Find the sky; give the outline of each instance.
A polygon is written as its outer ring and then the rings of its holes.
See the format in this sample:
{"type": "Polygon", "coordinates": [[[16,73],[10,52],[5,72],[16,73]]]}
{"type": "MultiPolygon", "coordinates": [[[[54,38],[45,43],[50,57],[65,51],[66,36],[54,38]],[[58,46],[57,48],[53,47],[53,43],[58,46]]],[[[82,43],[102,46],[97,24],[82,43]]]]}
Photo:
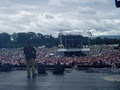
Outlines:
{"type": "Polygon", "coordinates": [[[64,32],[70,30],[68,31],[74,32],[74,30],[81,33],[83,35],[84,35],[89,31],[91,32],[93,36],[106,35],[120,35],[120,8],[116,8],[115,5],[115,0],[0,0],[0,32],[6,32],[10,34],[14,33],[23,32],[32,32],[46,34],[51,34],[54,36],[58,36],[58,34],[61,30],[62,31],[64,32]]]}

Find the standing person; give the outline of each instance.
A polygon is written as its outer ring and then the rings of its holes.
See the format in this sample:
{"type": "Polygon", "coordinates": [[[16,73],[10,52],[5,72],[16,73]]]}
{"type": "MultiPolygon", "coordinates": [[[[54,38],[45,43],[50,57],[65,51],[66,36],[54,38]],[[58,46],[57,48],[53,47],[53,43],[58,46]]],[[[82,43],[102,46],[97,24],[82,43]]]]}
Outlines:
{"type": "Polygon", "coordinates": [[[30,65],[32,68],[32,76],[34,79],[35,75],[35,67],[34,63],[36,56],[36,52],[35,48],[31,46],[29,40],[27,43],[27,46],[24,47],[24,52],[26,60],[27,66],[27,77],[30,78],[31,76],[30,65]]]}

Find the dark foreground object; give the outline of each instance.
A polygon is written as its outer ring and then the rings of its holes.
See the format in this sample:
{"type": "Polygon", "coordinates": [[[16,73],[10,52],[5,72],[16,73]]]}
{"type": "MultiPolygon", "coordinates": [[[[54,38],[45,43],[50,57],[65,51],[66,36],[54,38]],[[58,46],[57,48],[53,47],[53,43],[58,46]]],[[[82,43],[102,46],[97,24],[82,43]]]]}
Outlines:
{"type": "Polygon", "coordinates": [[[1,71],[6,72],[7,71],[11,71],[12,69],[12,65],[11,65],[7,63],[3,65],[1,65],[1,71]]]}
{"type": "MultiPolygon", "coordinates": [[[[83,71],[73,70],[67,74],[66,71],[64,75],[53,75],[51,71],[47,71],[48,74],[46,75],[40,75],[33,79],[33,78],[28,79],[26,76],[26,71],[20,71],[4,72],[0,72],[0,90],[120,90],[120,82],[115,80],[114,79],[116,75],[119,76],[120,74],[115,74],[115,75],[107,73],[86,73],[83,71]]],[[[117,77],[118,79],[116,80],[119,80],[120,78],[118,77],[117,77]]]]}
{"type": "Polygon", "coordinates": [[[120,6],[120,0],[115,0],[116,7],[119,8],[120,6]]]}
{"type": "Polygon", "coordinates": [[[46,74],[46,68],[44,64],[39,63],[38,62],[37,67],[38,74],[46,74]]]}
{"type": "Polygon", "coordinates": [[[64,74],[65,69],[64,66],[65,65],[55,65],[53,70],[53,74],[64,74]]]}

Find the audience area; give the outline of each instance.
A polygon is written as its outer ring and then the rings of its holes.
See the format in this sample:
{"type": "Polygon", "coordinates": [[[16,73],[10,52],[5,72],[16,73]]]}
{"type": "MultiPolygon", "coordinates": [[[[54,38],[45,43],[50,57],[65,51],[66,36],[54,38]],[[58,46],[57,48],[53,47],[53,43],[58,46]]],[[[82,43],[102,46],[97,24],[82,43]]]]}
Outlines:
{"type": "MultiPolygon", "coordinates": [[[[69,57],[61,57],[56,55],[56,49],[55,51],[52,47],[52,49],[49,49],[45,47],[40,47],[36,48],[37,52],[37,55],[35,60],[35,64],[40,63],[45,64],[47,68],[48,66],[49,68],[54,66],[59,60],[60,64],[65,65],[66,68],[79,67],[85,67],[102,68],[120,68],[120,50],[114,49],[114,46],[112,45],[98,45],[100,46],[94,45],[96,46],[91,46],[90,50],[90,54],[89,56],[81,57],[75,57],[77,56],[69,57]]],[[[15,68],[20,67],[26,67],[26,62],[25,57],[23,51],[23,49],[22,48],[12,49],[8,49],[2,48],[0,51],[0,66],[4,65],[5,64],[10,64],[11,66],[15,68]]]]}

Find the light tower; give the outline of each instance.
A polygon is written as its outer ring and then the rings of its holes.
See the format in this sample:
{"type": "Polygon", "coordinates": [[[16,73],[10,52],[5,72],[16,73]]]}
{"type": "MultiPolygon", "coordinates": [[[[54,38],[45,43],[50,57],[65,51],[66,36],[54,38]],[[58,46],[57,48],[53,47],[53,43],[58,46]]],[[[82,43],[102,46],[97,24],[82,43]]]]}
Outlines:
{"type": "Polygon", "coordinates": [[[62,31],[60,31],[60,46],[62,43],[62,31]]]}
{"type": "Polygon", "coordinates": [[[64,48],[64,46],[62,40],[62,34],[63,36],[62,31],[61,29],[59,34],[60,36],[59,35],[60,39],[60,44],[57,46],[60,48],[64,48]]]}
{"type": "Polygon", "coordinates": [[[88,47],[90,47],[90,36],[92,36],[92,34],[90,30],[92,29],[88,29],[87,31],[88,37],[88,47]]]}

